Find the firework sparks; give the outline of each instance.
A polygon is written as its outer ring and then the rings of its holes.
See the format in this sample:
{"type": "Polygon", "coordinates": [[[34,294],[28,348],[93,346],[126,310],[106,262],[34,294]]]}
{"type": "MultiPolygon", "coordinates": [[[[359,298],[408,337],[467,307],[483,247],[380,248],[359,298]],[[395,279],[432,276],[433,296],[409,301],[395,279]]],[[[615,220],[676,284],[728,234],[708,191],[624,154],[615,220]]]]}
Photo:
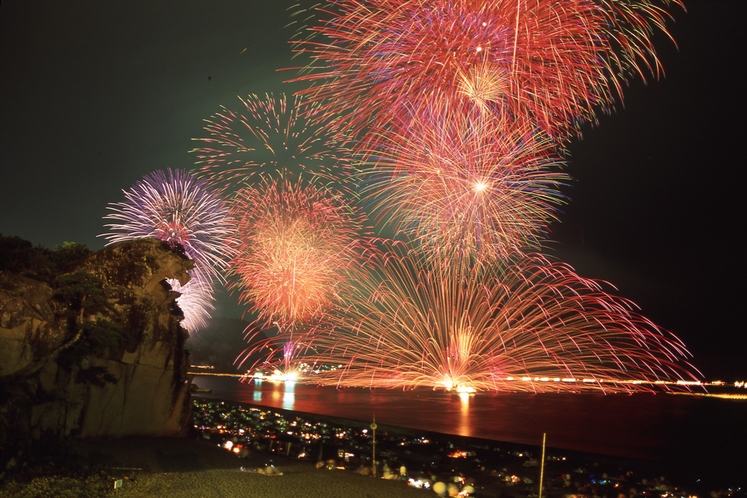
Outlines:
{"type": "MultiPolygon", "coordinates": [[[[205,121],[208,135],[194,151],[203,177],[233,195],[231,214],[238,220],[239,250],[231,262],[230,287],[257,318],[246,334],[250,345],[238,360],[294,372],[299,362],[343,364],[342,370],[320,374],[320,382],[348,386],[415,388],[419,386],[460,390],[580,390],[590,388],[627,392],[648,389],[649,384],[627,383],[631,377],[646,382],[694,379],[697,374],[686,361],[689,354],[679,340],[638,314],[633,304],[608,292],[604,283],[579,277],[570,267],[527,252],[540,249],[564,199],[560,189],[568,181],[556,152],[599,112],[609,112],[622,98],[622,88],[632,76],[660,75],[661,67],[651,40],[656,30],[666,33],[667,7],[681,4],[680,0],[494,0],[332,0],[305,19],[315,21],[307,40],[293,40],[294,50],[308,55],[312,62],[294,81],[312,83],[293,98],[249,95],[238,112],[225,108],[205,121]],[[355,209],[322,183],[349,194],[350,154],[360,155],[367,166],[362,193],[387,231],[417,244],[417,252],[400,253],[396,244],[370,258],[371,267],[358,268],[364,248],[363,222],[355,209]]],[[[189,239],[188,227],[176,222],[160,226],[159,238],[189,239]]]]}
{"type": "Polygon", "coordinates": [[[269,371],[271,379],[288,381],[305,380],[310,367],[303,359],[303,355],[306,351],[313,350],[313,341],[316,334],[315,327],[306,328],[297,326],[291,331],[278,330],[276,335],[273,330],[261,332],[258,328],[250,327],[247,331],[245,338],[250,345],[238,356],[235,362],[238,368],[245,368],[247,372],[252,372],[265,379],[269,371]]]}
{"type": "Polygon", "coordinates": [[[659,74],[661,69],[651,39],[655,30],[664,31],[669,16],[664,7],[681,4],[679,0],[634,0],[627,2],[604,0],[564,0],[560,2],[515,0],[366,0],[338,0],[318,9],[320,20],[310,29],[309,39],[293,41],[294,50],[309,55],[313,63],[295,80],[315,83],[299,93],[321,103],[330,114],[344,116],[342,127],[354,135],[388,128],[390,119],[428,103],[461,102],[513,120],[533,122],[555,139],[563,140],[574,134],[582,122],[595,122],[596,110],[608,111],[621,96],[624,83],[633,75],[659,74]]]}
{"type": "Polygon", "coordinates": [[[107,244],[140,238],[153,237],[167,242],[173,247],[182,247],[187,255],[195,262],[194,269],[189,272],[192,280],[183,287],[176,289],[183,294],[176,300],[185,315],[183,326],[191,331],[205,323],[213,302],[212,281],[223,281],[223,273],[233,252],[234,241],[232,237],[235,225],[228,213],[228,207],[206,181],[198,178],[187,170],[169,170],[150,173],[124,193],[125,201],[110,204],[106,207],[111,211],[103,219],[117,221],[106,225],[110,232],[100,235],[108,240],[107,244]]]}
{"type": "Polygon", "coordinates": [[[391,134],[381,136],[377,141],[381,147],[369,155],[376,157],[362,192],[372,204],[377,221],[418,243],[424,251],[460,255],[485,262],[505,258],[517,250],[538,249],[551,222],[556,220],[557,207],[565,201],[560,189],[569,179],[560,169],[562,162],[554,157],[554,143],[527,127],[505,127],[493,120],[469,120],[453,114],[441,115],[423,113],[413,122],[407,135],[391,134]]]}
{"type": "Polygon", "coordinates": [[[192,139],[200,143],[201,147],[193,149],[200,170],[212,183],[230,191],[260,173],[267,174],[275,170],[286,177],[291,176],[299,177],[302,173],[334,183],[339,190],[350,174],[349,153],[311,121],[325,121],[327,127],[332,126],[330,121],[320,114],[318,104],[306,104],[304,115],[299,114],[301,97],[287,98],[285,94],[260,96],[252,94],[239,99],[243,107],[237,111],[224,107],[208,119],[204,128],[208,133],[208,137],[192,139]]]}
{"type": "Polygon", "coordinates": [[[550,262],[538,255],[527,256],[498,270],[477,269],[466,265],[446,263],[423,269],[416,260],[390,254],[378,257],[373,274],[352,289],[351,306],[334,315],[337,331],[320,335],[314,342],[319,354],[306,354],[305,361],[320,364],[342,364],[345,368],[319,375],[319,382],[345,386],[414,388],[421,386],[445,389],[511,391],[517,390],[544,391],[596,389],[627,392],[651,389],[651,384],[662,379],[694,379],[695,375],[685,360],[689,355],[680,341],[638,314],[632,303],[605,292],[601,282],[581,278],[567,265],[550,262]],[[633,377],[650,383],[627,383],[633,377]]]}

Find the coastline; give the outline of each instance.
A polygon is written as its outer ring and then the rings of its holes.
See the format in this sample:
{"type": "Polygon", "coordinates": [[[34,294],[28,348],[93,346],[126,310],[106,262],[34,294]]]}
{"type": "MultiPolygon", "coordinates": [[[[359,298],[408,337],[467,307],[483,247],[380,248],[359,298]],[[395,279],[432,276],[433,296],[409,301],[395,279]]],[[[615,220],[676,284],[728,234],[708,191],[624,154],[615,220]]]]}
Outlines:
{"type": "MultiPolygon", "coordinates": [[[[74,440],[74,452],[89,462],[88,472],[107,478],[110,491],[120,496],[143,497],[267,496],[384,497],[390,498],[434,496],[434,485],[438,482],[443,484],[442,496],[454,496],[471,485],[475,492],[463,496],[514,498],[535,497],[538,490],[540,447],[383,425],[377,427],[377,479],[370,476],[370,460],[356,456],[345,462],[341,455],[356,447],[368,455],[372,449],[361,438],[361,432],[371,425],[367,422],[231,401],[221,401],[193,396],[196,420],[202,420],[203,428],[182,439],[138,437],[74,440]],[[268,420],[283,431],[297,422],[321,427],[330,434],[347,434],[313,448],[305,458],[299,458],[300,446],[268,444],[281,432],[269,430],[267,425],[255,432],[245,452],[233,453],[225,449],[225,440],[242,444],[237,427],[249,428],[238,415],[268,420]],[[221,430],[208,429],[201,411],[221,420],[221,430]],[[408,485],[408,478],[430,481],[428,491],[408,485]],[[397,474],[400,465],[407,467],[406,477],[397,474]],[[392,469],[387,478],[382,478],[387,467],[392,469]],[[114,492],[113,487],[118,480],[122,486],[114,492]],[[463,457],[451,458],[458,451],[463,457]]],[[[684,496],[745,497],[744,489],[730,492],[714,483],[704,483],[697,489],[666,478],[653,462],[549,448],[547,453],[543,496],[555,497],[684,496]]],[[[18,496],[4,493],[0,487],[0,496],[18,496]]]]}
{"type": "MultiPolygon", "coordinates": [[[[740,455],[747,441],[743,422],[747,413],[747,403],[734,397],[655,394],[627,395],[583,394],[479,393],[468,398],[425,390],[403,393],[396,390],[381,390],[321,388],[299,382],[291,390],[281,384],[268,382],[252,385],[210,376],[196,376],[193,381],[201,387],[213,389],[203,397],[329,416],[336,415],[369,423],[375,413],[377,423],[409,428],[421,432],[431,430],[446,434],[455,434],[536,448],[541,445],[542,435],[546,431],[548,448],[609,458],[643,462],[648,469],[657,469],[662,475],[671,476],[686,484],[699,480],[727,484],[731,487],[747,486],[747,470],[740,455]]],[[[723,386],[720,391],[746,392],[742,388],[723,386]]]]}

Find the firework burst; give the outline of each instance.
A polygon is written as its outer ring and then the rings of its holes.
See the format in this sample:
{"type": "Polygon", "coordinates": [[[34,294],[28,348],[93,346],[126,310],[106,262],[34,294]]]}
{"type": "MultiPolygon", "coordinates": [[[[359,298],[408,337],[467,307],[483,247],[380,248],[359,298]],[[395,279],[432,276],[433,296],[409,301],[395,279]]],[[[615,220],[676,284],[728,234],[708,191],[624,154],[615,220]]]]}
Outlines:
{"type": "Polygon", "coordinates": [[[415,260],[390,253],[377,259],[371,275],[352,290],[351,305],[334,315],[337,331],[320,335],[314,342],[319,354],[308,351],[304,361],[345,366],[339,370],[319,375],[319,382],[343,386],[462,389],[484,391],[577,391],[596,388],[609,392],[650,390],[656,381],[696,378],[686,360],[689,355],[680,341],[637,313],[632,303],[605,292],[601,282],[581,278],[567,265],[550,262],[540,255],[521,256],[514,264],[490,271],[461,264],[442,263],[426,270],[415,260]]]}
{"type": "Polygon", "coordinates": [[[111,231],[100,235],[107,239],[107,244],[140,238],[156,238],[167,242],[173,247],[182,247],[187,255],[196,263],[190,273],[191,281],[177,290],[183,294],[177,300],[185,315],[183,325],[189,330],[194,330],[205,323],[213,303],[212,282],[223,280],[223,273],[233,252],[234,241],[233,236],[235,225],[223,200],[205,180],[198,178],[188,171],[167,169],[149,174],[124,193],[125,201],[109,204],[106,208],[112,211],[103,218],[117,222],[104,225],[111,231]]]}
{"type": "Polygon", "coordinates": [[[357,211],[340,196],[311,183],[300,184],[284,179],[264,180],[255,186],[247,186],[237,192],[231,208],[238,222],[238,252],[231,265],[231,290],[238,291],[240,303],[250,306],[250,311],[258,314],[258,323],[269,326],[274,324],[284,330],[293,329],[298,323],[315,321],[331,306],[344,282],[345,269],[355,262],[363,245],[362,233],[363,223],[357,211]]]}
{"type": "Polygon", "coordinates": [[[555,139],[563,140],[575,133],[582,122],[594,122],[597,110],[609,111],[622,94],[621,89],[631,75],[659,74],[661,69],[651,39],[656,30],[664,31],[669,16],[664,8],[672,4],[681,5],[679,0],[571,0],[555,1],[523,0],[335,0],[318,9],[319,19],[307,39],[293,41],[295,50],[308,55],[313,62],[294,80],[314,83],[298,93],[322,104],[330,114],[342,116],[342,128],[354,135],[387,129],[392,118],[425,105],[458,104],[476,107],[493,114],[534,123],[555,139]]]}
{"type": "Polygon", "coordinates": [[[412,123],[406,136],[398,134],[382,134],[376,141],[381,147],[368,154],[374,158],[361,194],[372,204],[376,221],[416,242],[426,254],[434,252],[461,256],[486,262],[504,258],[518,250],[538,249],[551,222],[556,220],[557,207],[565,201],[560,189],[569,179],[561,170],[562,162],[554,157],[554,143],[526,126],[504,126],[495,120],[467,119],[454,114],[421,113],[412,123]]]}
{"type": "Polygon", "coordinates": [[[331,182],[339,189],[350,175],[349,153],[317,125],[312,125],[311,121],[324,122],[327,129],[333,126],[333,121],[320,114],[318,104],[307,105],[303,116],[298,113],[302,103],[300,97],[287,98],[285,94],[260,96],[252,94],[240,99],[242,109],[234,110],[224,107],[205,121],[205,129],[208,133],[208,137],[195,139],[201,146],[192,150],[201,173],[213,184],[220,185],[223,189],[233,190],[259,173],[266,175],[272,172],[277,172],[286,177],[304,174],[331,182]]]}

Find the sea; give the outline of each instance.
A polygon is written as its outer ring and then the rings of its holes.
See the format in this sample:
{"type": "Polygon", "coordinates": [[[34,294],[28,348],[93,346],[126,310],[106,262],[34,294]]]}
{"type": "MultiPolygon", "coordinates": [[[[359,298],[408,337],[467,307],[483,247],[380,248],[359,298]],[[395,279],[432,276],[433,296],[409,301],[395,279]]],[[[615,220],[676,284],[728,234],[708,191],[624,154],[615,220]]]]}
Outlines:
{"type": "Polygon", "coordinates": [[[296,382],[240,381],[235,377],[195,376],[192,383],[211,392],[199,393],[200,397],[311,414],[330,416],[391,426],[531,446],[541,446],[544,434],[548,448],[642,461],[693,481],[701,478],[737,486],[747,486],[747,400],[691,394],[643,394],[491,393],[457,394],[427,389],[417,390],[344,388],[326,387],[296,382]]]}

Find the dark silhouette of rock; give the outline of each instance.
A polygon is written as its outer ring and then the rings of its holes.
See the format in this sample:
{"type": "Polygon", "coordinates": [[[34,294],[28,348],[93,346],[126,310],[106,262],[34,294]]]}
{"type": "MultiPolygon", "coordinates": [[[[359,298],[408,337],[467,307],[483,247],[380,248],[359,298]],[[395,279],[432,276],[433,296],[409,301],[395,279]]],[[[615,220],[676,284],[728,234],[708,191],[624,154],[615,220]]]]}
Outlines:
{"type": "Polygon", "coordinates": [[[147,436],[184,436],[191,427],[190,384],[186,373],[189,361],[185,344],[188,334],[180,325],[182,314],[175,302],[178,293],[172,291],[165,279],[176,279],[185,284],[193,264],[182,252],[154,239],[141,239],[112,245],[85,257],[73,270],[62,275],[40,276],[43,272],[34,270],[9,271],[0,269],[0,471],[22,459],[33,441],[41,438],[147,436]]]}

